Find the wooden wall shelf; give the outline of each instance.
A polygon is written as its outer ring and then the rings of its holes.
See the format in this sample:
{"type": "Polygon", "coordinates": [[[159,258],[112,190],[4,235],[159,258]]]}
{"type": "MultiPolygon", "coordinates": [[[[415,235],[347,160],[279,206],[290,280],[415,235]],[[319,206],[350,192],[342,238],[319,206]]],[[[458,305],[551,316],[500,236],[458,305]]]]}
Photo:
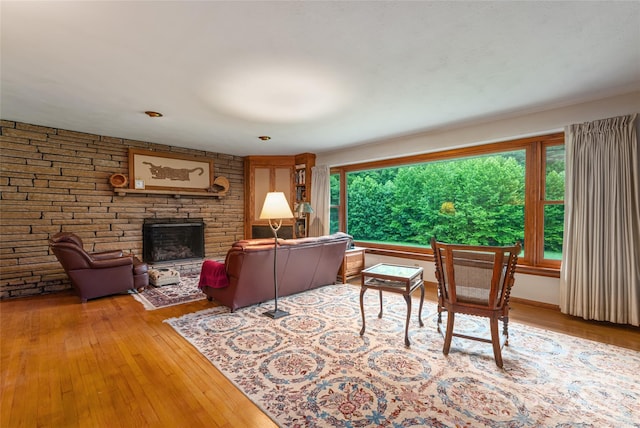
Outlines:
{"type": "Polygon", "coordinates": [[[115,188],[114,192],[117,196],[136,195],[150,194],[153,195],[173,195],[174,198],[178,199],[182,196],[209,198],[220,198],[226,196],[226,192],[191,191],[175,190],[155,190],[139,189],[119,188],[115,188]]]}

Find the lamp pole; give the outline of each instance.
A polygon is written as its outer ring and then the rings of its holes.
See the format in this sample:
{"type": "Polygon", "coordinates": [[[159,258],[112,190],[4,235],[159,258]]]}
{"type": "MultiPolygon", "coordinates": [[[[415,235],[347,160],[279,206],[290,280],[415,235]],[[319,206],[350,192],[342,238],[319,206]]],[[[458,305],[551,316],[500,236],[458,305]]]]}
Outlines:
{"type": "Polygon", "coordinates": [[[274,301],[274,310],[264,312],[263,315],[267,316],[274,319],[280,318],[289,315],[289,313],[278,309],[278,291],[277,268],[277,252],[278,242],[277,231],[281,228],[282,220],[280,219],[276,227],[271,219],[269,221],[270,228],[272,229],[274,236],[274,292],[275,296],[274,301]]]}

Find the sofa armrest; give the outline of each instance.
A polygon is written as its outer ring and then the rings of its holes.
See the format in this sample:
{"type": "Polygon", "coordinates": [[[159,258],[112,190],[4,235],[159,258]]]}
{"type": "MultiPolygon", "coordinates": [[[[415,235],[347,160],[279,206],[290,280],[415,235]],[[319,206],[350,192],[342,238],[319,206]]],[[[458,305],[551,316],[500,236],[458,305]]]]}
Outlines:
{"type": "MultiPolygon", "coordinates": [[[[260,238],[256,239],[249,239],[237,241],[232,244],[232,248],[237,248],[244,249],[248,247],[271,246],[273,246],[274,242],[274,238],[260,238]]],[[[279,237],[278,242],[281,246],[285,240],[279,237]]]]}
{"type": "Polygon", "coordinates": [[[102,259],[95,260],[91,260],[90,264],[92,268],[98,269],[116,267],[121,266],[125,266],[129,265],[129,266],[133,267],[133,257],[129,256],[124,257],[120,257],[101,260],[102,259]]]}
{"type": "Polygon", "coordinates": [[[110,250],[112,251],[107,251],[90,253],[90,256],[95,260],[101,260],[114,258],[123,257],[123,251],[121,250],[110,250]]]}

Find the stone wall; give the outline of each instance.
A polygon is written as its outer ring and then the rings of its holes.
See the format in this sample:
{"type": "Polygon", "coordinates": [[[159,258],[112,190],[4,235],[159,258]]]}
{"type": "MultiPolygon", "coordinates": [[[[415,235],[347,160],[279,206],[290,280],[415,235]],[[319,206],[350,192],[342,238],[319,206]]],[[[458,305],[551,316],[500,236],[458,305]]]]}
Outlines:
{"type": "MultiPolygon", "coordinates": [[[[170,146],[89,134],[10,121],[0,120],[0,299],[41,294],[62,290],[71,287],[58,261],[48,248],[48,238],[59,231],[73,232],[82,237],[86,251],[101,251],[121,249],[142,258],[142,224],[144,218],[205,218],[205,258],[223,259],[232,242],[243,238],[244,196],[243,157],[193,150],[170,146]],[[230,181],[230,189],[226,196],[219,198],[208,198],[166,195],[137,195],[116,196],[108,178],[115,173],[121,173],[128,177],[128,151],[129,147],[164,152],[170,152],[213,159],[215,177],[224,176],[230,181]]],[[[201,262],[176,264],[183,271],[197,271],[201,262]]]]}

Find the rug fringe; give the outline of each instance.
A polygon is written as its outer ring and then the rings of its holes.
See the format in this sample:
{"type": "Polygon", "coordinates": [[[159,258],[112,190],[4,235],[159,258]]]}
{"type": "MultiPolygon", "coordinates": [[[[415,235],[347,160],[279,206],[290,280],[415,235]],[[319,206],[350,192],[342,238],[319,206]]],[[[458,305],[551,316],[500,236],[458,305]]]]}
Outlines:
{"type": "Polygon", "coordinates": [[[144,309],[149,310],[153,310],[158,309],[153,305],[146,299],[141,295],[139,293],[136,293],[132,294],[132,297],[143,305],[144,309]]]}

